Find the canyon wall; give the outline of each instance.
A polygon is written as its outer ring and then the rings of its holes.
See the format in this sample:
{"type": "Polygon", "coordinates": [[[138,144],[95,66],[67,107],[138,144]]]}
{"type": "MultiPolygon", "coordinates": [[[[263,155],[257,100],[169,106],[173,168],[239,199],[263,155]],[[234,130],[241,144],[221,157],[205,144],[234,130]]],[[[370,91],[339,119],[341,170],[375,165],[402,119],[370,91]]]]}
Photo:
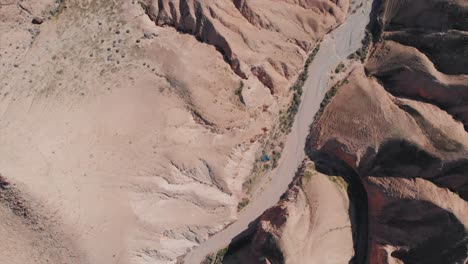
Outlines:
{"type": "MultiPolygon", "coordinates": [[[[468,46],[467,31],[468,5],[467,1],[448,0],[444,1],[383,1],[374,21],[369,27],[372,37],[369,54],[364,58],[362,63],[351,58],[345,64],[344,81],[336,81],[326,98],[314,123],[305,149],[310,160],[314,162],[316,173],[332,178],[339,174],[356,192],[348,192],[348,199],[362,205],[351,204],[355,209],[349,216],[353,232],[353,241],[345,240],[340,242],[354,245],[354,259],[349,258],[350,263],[389,264],[434,263],[466,263],[468,258],[468,151],[467,115],[468,103],[468,46]]],[[[241,246],[232,246],[226,258],[241,258],[262,245],[264,236],[273,238],[275,256],[263,254],[268,263],[300,263],[284,256],[291,256],[290,248],[297,248],[294,258],[312,258],[307,254],[313,251],[314,247],[303,250],[304,241],[287,241],[288,234],[295,233],[299,238],[305,232],[301,229],[313,226],[308,222],[296,223],[293,231],[283,234],[289,223],[294,223],[294,217],[288,218],[287,210],[293,210],[298,205],[287,203],[284,199],[261,216],[259,222],[252,227],[253,231],[251,238],[241,246]],[[266,225],[280,219],[281,225],[266,225]]],[[[298,187],[293,184],[284,197],[288,197],[298,187]]],[[[324,238],[313,231],[308,239],[324,238]]],[[[343,244],[339,243],[336,252],[342,252],[343,244]]],[[[323,218],[320,222],[327,223],[333,218],[323,218]]],[[[323,263],[349,263],[345,262],[324,261],[323,263]]],[[[314,194],[320,195],[321,191],[315,190],[314,194]]]]}

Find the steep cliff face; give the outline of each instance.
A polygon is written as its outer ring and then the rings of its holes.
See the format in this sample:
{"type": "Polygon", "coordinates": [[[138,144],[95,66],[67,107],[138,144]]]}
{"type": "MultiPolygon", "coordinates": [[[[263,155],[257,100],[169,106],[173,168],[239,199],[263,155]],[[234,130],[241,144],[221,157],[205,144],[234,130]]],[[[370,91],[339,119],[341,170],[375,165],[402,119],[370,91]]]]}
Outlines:
{"type": "Polygon", "coordinates": [[[468,106],[468,78],[464,65],[468,59],[465,25],[467,6],[465,1],[384,1],[381,16],[382,38],[374,47],[364,70],[358,66],[348,76],[348,83],[342,86],[313,127],[308,148],[312,156],[325,154],[344,162],[354,169],[363,184],[368,196],[369,235],[368,263],[465,263],[468,258],[468,228],[467,205],[468,175],[466,170],[468,150],[468,135],[466,131],[466,110],[468,106]]]}
{"type": "Polygon", "coordinates": [[[349,186],[345,180],[338,176],[331,177],[317,172],[310,161],[305,161],[299,171],[294,181],[279,203],[265,212],[260,218],[254,233],[247,242],[227,253],[223,263],[334,263],[348,263],[354,256],[352,229],[349,212],[353,210],[348,197],[349,186]]]}
{"type": "Polygon", "coordinates": [[[467,95],[466,88],[467,84],[468,64],[468,3],[462,0],[400,1],[389,1],[384,1],[380,18],[383,30],[382,35],[386,51],[379,51],[367,67],[372,75],[377,76],[387,89],[402,96],[409,97],[413,99],[426,101],[436,105],[449,113],[467,126],[468,122],[467,95]],[[395,41],[404,46],[395,45],[389,41],[395,41]],[[395,62],[404,62],[399,65],[395,62]]]}
{"type": "Polygon", "coordinates": [[[392,177],[365,177],[363,181],[369,197],[369,246],[369,263],[465,263],[468,257],[467,251],[468,203],[456,194],[427,180],[421,178],[407,179],[392,177]]]}
{"type": "Polygon", "coordinates": [[[435,256],[429,254],[435,246],[454,257],[449,263],[459,263],[466,258],[467,218],[463,212],[466,208],[468,178],[466,172],[468,137],[462,125],[445,112],[430,104],[392,96],[374,79],[366,77],[362,68],[356,68],[349,77],[349,83],[341,87],[313,129],[309,147],[310,154],[314,160],[319,161],[318,155],[329,155],[332,159],[344,162],[355,171],[363,183],[367,193],[369,208],[369,253],[369,263],[421,263],[439,263],[448,256],[442,254],[435,256]],[[442,227],[435,223],[442,219],[449,219],[458,223],[450,226],[455,230],[443,234],[442,227]],[[442,235],[445,243],[439,244],[442,235]]]}
{"type": "MultiPolygon", "coordinates": [[[[458,264],[468,262],[468,136],[467,129],[468,91],[468,79],[466,63],[468,59],[467,25],[468,3],[464,1],[383,1],[381,10],[377,18],[379,24],[371,31],[378,34],[371,45],[371,52],[363,64],[359,62],[348,62],[344,81],[338,81],[331,91],[311,129],[306,151],[321,175],[344,175],[350,186],[358,186],[361,192],[348,192],[349,200],[365,204],[349,215],[354,234],[355,257],[351,263],[388,264],[441,263],[458,264]]],[[[249,246],[254,249],[263,243],[259,234],[265,234],[263,222],[282,216],[280,225],[272,227],[268,234],[276,234],[274,241],[282,241],[282,227],[290,220],[287,214],[275,214],[281,207],[286,212],[295,206],[282,201],[263,215],[249,246]]],[[[276,242],[277,255],[285,256],[288,246],[276,242]]],[[[302,242],[289,242],[297,246],[303,246],[302,242]]],[[[316,195],[320,195],[320,190],[313,190],[316,195]]],[[[288,193],[296,189],[293,184],[288,193]]],[[[297,255],[305,254],[298,250],[297,255]]],[[[309,236],[318,236],[312,232],[309,236]]]]}
{"type": "Polygon", "coordinates": [[[255,77],[270,89],[272,93],[285,93],[285,84],[301,70],[306,55],[323,35],[339,24],[344,21],[348,6],[348,1],[344,0],[334,1],[304,1],[266,0],[262,1],[228,0],[217,1],[181,0],[174,1],[164,0],[159,1],[154,0],[146,2],[145,7],[147,13],[156,24],[162,26],[171,26],[182,32],[191,34],[201,41],[215,47],[223,54],[224,58],[238,76],[244,79],[255,77]]]}
{"type": "MultiPolygon", "coordinates": [[[[437,70],[427,56],[423,54],[415,48],[404,45],[391,41],[386,41],[376,46],[375,56],[372,57],[366,67],[368,73],[378,78],[384,87],[393,94],[409,98],[416,100],[420,100],[434,104],[446,111],[466,126],[467,122],[466,103],[468,100],[466,89],[467,83],[467,75],[450,75],[441,73],[437,70]]],[[[453,61],[465,61],[468,54],[465,56],[460,52],[460,58],[453,61]]]]}

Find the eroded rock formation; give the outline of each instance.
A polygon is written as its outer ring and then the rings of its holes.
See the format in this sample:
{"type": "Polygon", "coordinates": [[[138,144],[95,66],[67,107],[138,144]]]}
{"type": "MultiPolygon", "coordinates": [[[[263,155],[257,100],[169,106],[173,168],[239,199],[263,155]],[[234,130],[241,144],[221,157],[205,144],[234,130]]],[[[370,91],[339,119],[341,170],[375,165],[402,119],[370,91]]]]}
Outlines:
{"type": "Polygon", "coordinates": [[[154,0],[146,2],[145,8],[147,13],[156,24],[162,26],[171,26],[182,32],[194,35],[199,40],[214,46],[223,54],[224,58],[241,78],[245,79],[255,76],[274,93],[284,93],[289,80],[301,70],[307,53],[311,51],[317,41],[327,32],[344,21],[349,4],[347,0],[329,1],[302,1],[270,0],[261,1],[227,0],[218,1],[180,0],[175,1],[163,0],[159,1],[154,0]]]}
{"type": "Polygon", "coordinates": [[[345,18],[348,1],[203,1],[185,1],[0,0],[0,157],[0,173],[11,183],[21,187],[21,192],[32,201],[37,212],[53,219],[51,229],[21,231],[26,224],[8,224],[18,219],[0,204],[0,218],[8,220],[0,226],[3,241],[38,241],[42,246],[30,251],[28,247],[21,249],[18,243],[3,243],[0,247],[1,262],[28,264],[60,262],[69,258],[69,252],[77,253],[69,263],[175,263],[176,259],[236,219],[238,202],[243,195],[242,184],[249,175],[259,151],[259,140],[265,137],[278,118],[278,113],[290,100],[289,87],[304,64],[308,52],[327,31],[338,26],[345,18]],[[40,253],[35,251],[60,246],[68,248],[40,253]],[[57,230],[65,234],[48,239],[42,239],[57,230]],[[62,237],[72,240],[72,246],[61,242],[62,237]],[[31,23],[36,16],[43,19],[42,23],[31,23]]]}
{"type": "Polygon", "coordinates": [[[305,160],[290,188],[283,196],[279,203],[265,212],[258,221],[258,227],[248,241],[242,241],[238,247],[232,245],[231,252],[227,253],[223,263],[347,263],[354,257],[354,253],[352,232],[353,232],[349,214],[353,209],[348,198],[348,183],[339,176],[328,176],[317,172],[312,162],[305,160]]]}
{"type": "Polygon", "coordinates": [[[349,74],[349,83],[341,87],[314,127],[308,148],[312,156],[325,153],[337,160],[343,161],[358,174],[368,195],[368,235],[368,263],[464,263],[468,258],[468,204],[467,200],[468,176],[466,168],[468,152],[468,135],[466,131],[466,108],[468,104],[468,78],[465,65],[468,58],[465,25],[467,6],[465,1],[433,1],[423,3],[418,1],[385,1],[384,6],[398,3],[398,12],[391,14],[382,13],[384,24],[382,38],[375,46],[364,70],[358,67],[349,74]]]}
{"type": "MultiPolygon", "coordinates": [[[[365,193],[356,199],[357,192],[349,193],[349,199],[364,203],[355,214],[350,214],[351,223],[362,228],[354,234],[355,257],[350,263],[388,264],[443,263],[453,264],[466,263],[468,259],[468,143],[467,122],[468,96],[468,77],[467,73],[468,49],[467,35],[468,3],[462,0],[430,1],[388,1],[383,1],[377,24],[371,28],[375,36],[369,56],[364,64],[352,63],[346,78],[334,91],[335,95],[325,106],[312,127],[306,150],[310,159],[315,163],[317,171],[327,176],[342,175],[350,185],[365,193]]],[[[282,200],[278,205],[265,213],[256,228],[256,234],[246,247],[255,249],[263,241],[256,238],[265,233],[264,222],[273,221],[272,211],[282,207],[285,213],[296,206],[282,200]]],[[[266,233],[278,235],[289,220],[286,214],[278,214],[283,216],[281,224],[266,233]]],[[[287,255],[291,244],[276,243],[277,255],[287,255]]],[[[273,259],[272,263],[297,263],[286,259],[273,259]]],[[[302,226],[296,225],[297,235],[302,234],[302,226]]],[[[296,188],[294,184],[285,196],[296,188]]],[[[279,235],[273,241],[283,241],[279,235]]],[[[302,242],[295,242],[298,247],[302,242]]]]}

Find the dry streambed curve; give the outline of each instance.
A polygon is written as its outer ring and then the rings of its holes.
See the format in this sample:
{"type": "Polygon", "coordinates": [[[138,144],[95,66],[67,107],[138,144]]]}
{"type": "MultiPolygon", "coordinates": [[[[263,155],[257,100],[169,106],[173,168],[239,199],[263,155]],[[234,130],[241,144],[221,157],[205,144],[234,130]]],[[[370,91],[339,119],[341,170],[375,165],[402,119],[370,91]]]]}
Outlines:
{"type": "Polygon", "coordinates": [[[350,15],[342,25],[324,37],[321,47],[309,68],[308,78],[305,84],[303,97],[290,134],[288,136],[279,166],[272,173],[272,180],[260,195],[254,199],[241,213],[238,220],[222,231],[214,235],[185,256],[184,263],[189,264],[201,263],[205,256],[226,246],[239,234],[248,228],[249,224],[252,222],[266,210],[276,204],[292,180],[297,169],[305,157],[304,148],[309,131],[309,127],[312,122],[329,87],[329,75],[340,62],[344,60],[361,46],[361,42],[365,35],[365,29],[370,20],[370,15],[372,8],[373,1],[363,1],[362,8],[350,15]]]}

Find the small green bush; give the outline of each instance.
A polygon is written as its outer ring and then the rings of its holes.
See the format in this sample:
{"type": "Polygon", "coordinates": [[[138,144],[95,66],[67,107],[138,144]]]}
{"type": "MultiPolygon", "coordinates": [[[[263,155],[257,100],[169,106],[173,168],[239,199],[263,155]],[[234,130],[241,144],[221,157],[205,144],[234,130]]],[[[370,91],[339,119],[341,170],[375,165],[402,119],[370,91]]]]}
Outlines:
{"type": "Polygon", "coordinates": [[[242,198],[242,199],[238,204],[237,210],[240,211],[248,205],[250,201],[248,198],[242,198]]]}
{"type": "Polygon", "coordinates": [[[320,48],[320,42],[312,51],[306,61],[304,65],[304,69],[299,75],[294,85],[290,88],[293,92],[292,100],[287,110],[287,114],[284,116],[280,116],[280,128],[283,133],[289,133],[293,124],[294,118],[297,113],[299,106],[301,102],[301,97],[303,93],[303,87],[308,77],[308,69],[310,64],[313,60],[318,52],[320,48]]]}
{"type": "Polygon", "coordinates": [[[244,87],[244,83],[241,79],[239,86],[235,91],[235,95],[238,96],[239,99],[242,104],[245,104],[242,94],[242,92],[244,87]]]}
{"type": "Polygon", "coordinates": [[[203,264],[222,264],[224,259],[225,254],[227,253],[229,248],[227,247],[221,249],[215,254],[213,253],[206,256],[204,260],[200,263],[203,264]]]}
{"type": "Polygon", "coordinates": [[[342,61],[335,69],[335,73],[337,74],[345,70],[346,67],[342,61]]]}
{"type": "Polygon", "coordinates": [[[370,47],[371,46],[373,37],[371,32],[368,30],[366,30],[365,35],[362,41],[361,42],[362,46],[354,53],[347,57],[350,59],[358,59],[362,62],[364,62],[366,60],[370,47]]]}

